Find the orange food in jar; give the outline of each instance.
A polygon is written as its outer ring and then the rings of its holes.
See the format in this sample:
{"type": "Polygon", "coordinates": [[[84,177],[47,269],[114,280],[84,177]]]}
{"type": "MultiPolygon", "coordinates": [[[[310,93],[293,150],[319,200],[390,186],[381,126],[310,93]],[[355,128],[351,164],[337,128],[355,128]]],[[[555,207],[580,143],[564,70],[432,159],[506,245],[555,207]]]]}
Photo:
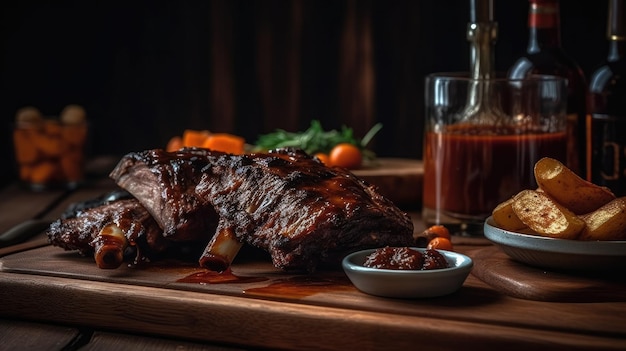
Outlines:
{"type": "Polygon", "coordinates": [[[19,175],[21,180],[29,182],[31,178],[31,175],[33,170],[33,166],[29,164],[23,164],[19,165],[19,175]]]}
{"type": "Polygon", "coordinates": [[[53,182],[59,179],[60,172],[59,165],[53,162],[49,161],[42,161],[33,166],[30,176],[30,182],[37,184],[43,184],[53,182]]]}
{"type": "Polygon", "coordinates": [[[71,123],[61,123],[57,118],[47,119],[40,116],[25,115],[21,110],[17,117],[13,135],[15,155],[21,180],[37,187],[63,186],[80,181],[83,177],[84,145],[86,141],[88,132],[87,122],[81,121],[75,121],[71,123]]]}
{"type": "Polygon", "coordinates": [[[36,137],[36,145],[39,151],[46,156],[51,157],[58,157],[61,155],[63,147],[62,139],[58,135],[40,134],[36,137]]]}
{"type": "Polygon", "coordinates": [[[68,145],[70,146],[82,148],[86,141],[87,137],[87,126],[84,122],[80,124],[76,124],[63,126],[61,133],[62,140],[68,145]]]}
{"type": "Polygon", "coordinates": [[[74,149],[70,149],[70,151],[64,154],[60,159],[60,164],[63,175],[66,180],[74,182],[82,179],[83,175],[83,159],[81,150],[74,149]]]}
{"type": "Polygon", "coordinates": [[[16,161],[20,164],[25,163],[31,163],[36,161],[38,157],[38,153],[37,148],[34,143],[31,129],[19,128],[14,130],[14,145],[16,161]]]}
{"type": "Polygon", "coordinates": [[[63,128],[59,122],[55,120],[45,120],[43,124],[43,133],[50,136],[60,136],[62,132],[62,128],[63,128]]]}

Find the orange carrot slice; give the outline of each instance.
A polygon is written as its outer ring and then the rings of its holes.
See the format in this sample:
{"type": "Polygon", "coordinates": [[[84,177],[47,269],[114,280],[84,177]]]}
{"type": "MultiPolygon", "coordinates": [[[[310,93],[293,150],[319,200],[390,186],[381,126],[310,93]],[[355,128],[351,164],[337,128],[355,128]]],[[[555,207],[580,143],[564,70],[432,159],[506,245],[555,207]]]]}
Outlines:
{"type": "Polygon", "coordinates": [[[215,134],[210,134],[202,146],[202,147],[210,149],[215,151],[219,151],[234,154],[242,154],[244,150],[245,139],[241,137],[231,134],[225,133],[213,133],[215,134]]]}
{"type": "Polygon", "coordinates": [[[176,151],[182,148],[183,146],[183,141],[182,137],[178,136],[173,136],[168,142],[166,147],[166,151],[171,152],[176,151]]]}
{"type": "Polygon", "coordinates": [[[182,140],[183,146],[188,147],[202,147],[206,140],[210,134],[207,130],[198,130],[186,129],[183,133],[182,140]]]}

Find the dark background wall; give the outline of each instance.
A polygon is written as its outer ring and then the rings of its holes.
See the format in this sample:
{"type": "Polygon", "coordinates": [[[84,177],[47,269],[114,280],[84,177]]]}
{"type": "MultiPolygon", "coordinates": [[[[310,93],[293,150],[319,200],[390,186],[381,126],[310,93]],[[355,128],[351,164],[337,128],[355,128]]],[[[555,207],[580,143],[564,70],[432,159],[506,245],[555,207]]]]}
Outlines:
{"type": "MultiPolygon", "coordinates": [[[[137,1],[3,1],[0,5],[0,155],[5,162],[0,171],[0,185],[15,178],[12,162],[11,125],[18,108],[29,105],[36,106],[46,115],[57,115],[66,104],[75,103],[85,106],[92,128],[90,155],[112,154],[118,156],[130,151],[164,146],[168,139],[188,128],[237,133],[253,143],[258,135],[275,129],[304,130],[312,119],[319,119],[327,129],[348,125],[361,137],[375,122],[383,122],[383,129],[371,146],[379,155],[420,158],[422,149],[423,79],[428,73],[440,71],[460,71],[468,69],[468,46],[465,35],[469,14],[469,0],[326,0],[304,1],[289,0],[137,1]]],[[[565,1],[561,5],[562,40],[565,48],[588,75],[605,56],[606,1],[583,2],[565,1]]],[[[505,71],[526,48],[527,0],[495,0],[495,12],[499,27],[499,39],[496,46],[496,69],[505,71]]]]}

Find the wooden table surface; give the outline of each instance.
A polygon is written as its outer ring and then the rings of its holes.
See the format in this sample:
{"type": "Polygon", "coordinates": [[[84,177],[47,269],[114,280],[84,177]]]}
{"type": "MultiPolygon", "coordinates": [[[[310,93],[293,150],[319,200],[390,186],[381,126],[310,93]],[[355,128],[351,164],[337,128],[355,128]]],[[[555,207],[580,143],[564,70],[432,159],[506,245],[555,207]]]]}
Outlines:
{"type": "MultiPolygon", "coordinates": [[[[172,279],[192,273],[194,268],[138,270],[125,267],[115,273],[99,271],[90,258],[83,258],[47,245],[47,239],[40,234],[21,243],[0,249],[0,349],[58,350],[95,349],[205,350],[278,349],[344,350],[349,349],[487,349],[492,347],[513,349],[626,350],[626,284],[623,279],[609,274],[598,276],[558,273],[524,266],[510,260],[486,239],[454,237],[455,250],[468,254],[475,262],[474,271],[458,292],[444,297],[411,300],[389,299],[366,295],[355,289],[341,271],[322,272],[306,278],[308,290],[266,290],[268,286],[287,281],[305,281],[276,270],[265,262],[240,262],[236,269],[241,274],[264,274],[268,279],[255,285],[235,284],[178,284],[172,279]]],[[[15,184],[0,190],[0,234],[31,219],[54,220],[73,202],[94,198],[116,187],[106,176],[111,160],[101,162],[85,185],[75,191],[30,192],[15,184]]],[[[418,212],[409,209],[418,231],[423,229],[418,212]]]]}

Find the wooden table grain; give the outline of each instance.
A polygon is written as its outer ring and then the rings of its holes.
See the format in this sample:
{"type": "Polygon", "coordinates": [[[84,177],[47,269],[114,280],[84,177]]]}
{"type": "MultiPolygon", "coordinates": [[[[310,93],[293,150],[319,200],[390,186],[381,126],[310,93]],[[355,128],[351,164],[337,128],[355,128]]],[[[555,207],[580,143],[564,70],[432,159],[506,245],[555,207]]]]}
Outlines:
{"type": "MultiPolygon", "coordinates": [[[[42,234],[0,251],[0,348],[46,350],[81,349],[229,350],[246,349],[321,350],[434,349],[443,350],[503,348],[514,350],[540,349],[595,350],[626,350],[626,294],[621,300],[619,292],[563,302],[514,297],[501,287],[489,284],[472,274],[459,292],[446,297],[414,300],[387,299],[366,295],[353,288],[322,290],[303,298],[253,295],[232,286],[183,286],[171,283],[170,272],[163,271],[161,280],[151,282],[149,273],[141,272],[134,276],[125,271],[100,279],[84,278],[97,275],[90,267],[80,268],[86,261],[72,257],[68,262],[78,266],[65,269],[65,274],[36,272],[37,259],[42,259],[42,270],[51,254],[42,234]]],[[[115,184],[101,176],[92,179],[76,191],[54,191],[34,193],[12,185],[0,191],[0,232],[31,218],[54,220],[73,202],[89,199],[115,189],[115,184]]],[[[470,255],[494,248],[485,239],[454,237],[455,249],[470,255]]],[[[590,281],[574,277],[569,285],[567,276],[558,275],[559,288],[593,294],[593,289],[580,289],[590,281]]],[[[537,276],[537,291],[553,277],[549,271],[537,276]]],[[[418,230],[422,230],[418,213],[410,212],[418,230]]],[[[524,284],[532,284],[532,272],[525,272],[524,284]]],[[[259,267],[254,265],[249,271],[242,264],[241,272],[251,272],[259,267]]],[[[272,272],[273,279],[280,279],[281,272],[272,272]]],[[[614,285],[602,282],[608,289],[614,285]]]]}

